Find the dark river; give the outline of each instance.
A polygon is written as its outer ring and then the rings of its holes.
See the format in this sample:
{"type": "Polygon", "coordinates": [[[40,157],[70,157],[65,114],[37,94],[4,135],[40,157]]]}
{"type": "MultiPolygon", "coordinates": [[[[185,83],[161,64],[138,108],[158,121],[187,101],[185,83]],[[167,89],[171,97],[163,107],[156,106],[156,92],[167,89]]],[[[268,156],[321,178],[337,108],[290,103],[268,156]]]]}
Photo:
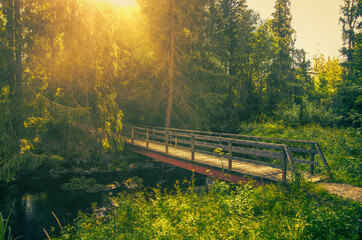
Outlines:
{"type": "MultiPolygon", "coordinates": [[[[124,184],[119,188],[108,191],[93,193],[89,193],[82,191],[67,191],[62,189],[60,185],[68,181],[73,177],[81,177],[76,175],[68,175],[54,179],[35,179],[28,177],[24,177],[13,183],[8,185],[0,185],[0,212],[2,212],[5,219],[11,212],[10,223],[13,237],[22,236],[20,239],[26,240],[47,239],[43,229],[44,228],[50,236],[52,232],[51,228],[55,229],[55,234],[59,232],[59,226],[52,212],[56,215],[63,226],[73,222],[73,219],[76,218],[79,210],[83,212],[91,212],[91,207],[92,203],[96,203],[99,208],[110,204],[109,196],[115,196],[122,191],[128,191],[124,184]]],[[[111,184],[115,182],[121,183],[128,178],[136,176],[143,179],[143,186],[155,187],[160,183],[162,187],[171,188],[176,180],[192,179],[192,172],[183,169],[160,163],[156,163],[152,162],[151,167],[143,168],[142,166],[126,172],[97,173],[86,176],[96,179],[97,183],[106,184],[111,184]]],[[[201,185],[205,184],[205,177],[195,173],[195,185],[201,185]]]]}

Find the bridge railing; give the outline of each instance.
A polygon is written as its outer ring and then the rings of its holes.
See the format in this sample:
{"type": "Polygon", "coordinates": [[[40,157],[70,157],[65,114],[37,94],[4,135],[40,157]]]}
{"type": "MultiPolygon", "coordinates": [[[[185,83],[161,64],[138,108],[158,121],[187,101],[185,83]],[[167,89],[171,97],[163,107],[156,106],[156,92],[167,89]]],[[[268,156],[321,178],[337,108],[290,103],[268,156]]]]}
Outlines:
{"type": "Polygon", "coordinates": [[[317,142],[298,140],[282,139],[221,133],[217,133],[169,128],[169,129],[157,127],[143,127],[125,126],[125,134],[132,139],[130,141],[139,140],[145,141],[146,148],[148,148],[150,143],[157,142],[164,144],[166,154],[170,146],[189,149],[191,153],[190,160],[195,161],[195,152],[205,153],[211,155],[215,155],[228,160],[227,169],[232,170],[233,161],[249,162],[261,165],[269,166],[282,169],[283,173],[283,179],[286,180],[286,174],[288,165],[293,174],[295,171],[295,163],[306,164],[310,165],[310,174],[314,175],[314,166],[319,165],[313,157],[318,153],[328,171],[329,167],[317,142]],[[291,154],[298,156],[310,155],[308,160],[295,157],[291,154]],[[311,148],[305,148],[306,143],[311,148]],[[218,149],[218,151],[213,150],[218,149]]]}

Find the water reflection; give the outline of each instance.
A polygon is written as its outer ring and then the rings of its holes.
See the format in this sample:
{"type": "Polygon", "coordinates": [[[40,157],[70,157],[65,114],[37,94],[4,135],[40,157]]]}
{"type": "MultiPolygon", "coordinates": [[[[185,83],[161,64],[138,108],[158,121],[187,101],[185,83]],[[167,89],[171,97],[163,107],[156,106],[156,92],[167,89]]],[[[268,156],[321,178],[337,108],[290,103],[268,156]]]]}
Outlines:
{"type": "MultiPolygon", "coordinates": [[[[91,203],[97,203],[98,208],[111,204],[110,197],[115,196],[121,191],[127,190],[125,187],[111,190],[105,192],[89,193],[81,191],[66,191],[60,188],[61,184],[68,182],[71,176],[66,178],[56,179],[40,179],[36,180],[32,179],[23,179],[9,186],[0,185],[0,211],[6,216],[11,213],[11,226],[14,237],[23,235],[22,240],[46,239],[43,228],[51,235],[51,227],[54,227],[56,233],[60,231],[57,221],[52,214],[52,211],[56,215],[60,222],[63,226],[72,223],[73,219],[78,215],[78,211],[91,212],[91,203]]],[[[111,184],[116,181],[120,183],[129,178],[135,176],[142,178],[145,186],[155,187],[158,183],[162,182],[164,186],[172,186],[176,180],[190,179],[192,174],[191,172],[178,168],[173,167],[166,170],[162,168],[134,171],[129,173],[117,172],[88,176],[96,179],[98,183],[107,184],[111,184]]],[[[196,174],[199,184],[203,184],[203,177],[196,174]]]]}

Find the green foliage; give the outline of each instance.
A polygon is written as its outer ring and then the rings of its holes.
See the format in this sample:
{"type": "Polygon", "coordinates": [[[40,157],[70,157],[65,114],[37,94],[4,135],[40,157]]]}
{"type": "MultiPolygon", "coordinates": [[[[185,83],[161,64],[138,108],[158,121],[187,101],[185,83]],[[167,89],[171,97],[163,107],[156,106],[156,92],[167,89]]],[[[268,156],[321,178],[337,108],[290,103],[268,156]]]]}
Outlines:
{"type": "Polygon", "coordinates": [[[5,86],[0,89],[0,150],[0,181],[12,181],[15,177],[18,171],[18,162],[17,164],[18,157],[17,152],[19,148],[18,144],[11,134],[10,113],[9,104],[9,87],[5,86]]]}
{"type": "Polygon", "coordinates": [[[352,126],[360,129],[362,123],[359,116],[362,114],[362,101],[360,100],[362,95],[362,85],[360,84],[348,83],[341,86],[338,90],[333,102],[334,108],[338,115],[342,117],[342,125],[352,126]]]}
{"type": "MultiPolygon", "coordinates": [[[[318,125],[310,125],[295,127],[290,127],[280,124],[264,123],[266,124],[246,124],[241,126],[240,133],[249,135],[269,137],[277,138],[306,140],[318,142],[325,156],[334,177],[334,181],[352,184],[361,187],[362,185],[362,167],[361,150],[362,148],[361,133],[358,129],[348,128],[340,128],[322,127],[318,125]]],[[[315,169],[319,172],[323,171],[323,164],[317,155],[316,160],[320,165],[315,169]]]]}
{"type": "Polygon", "coordinates": [[[20,172],[46,165],[46,160],[64,167],[74,166],[87,168],[91,165],[108,165],[111,157],[123,150],[122,130],[124,119],[136,124],[160,125],[164,118],[167,99],[170,39],[170,30],[175,33],[174,80],[173,92],[172,127],[190,128],[236,132],[241,122],[252,122],[256,120],[275,119],[278,115],[286,125],[297,125],[312,122],[327,126],[337,123],[359,128],[361,123],[361,64],[360,1],[345,0],[341,10],[342,16],[345,62],[341,64],[336,59],[325,61],[319,57],[317,77],[313,82],[308,73],[309,63],[303,50],[294,49],[293,34],[289,0],[276,0],[272,19],[263,22],[258,15],[249,9],[245,0],[208,0],[174,1],[175,27],[170,29],[170,0],[138,1],[139,9],[132,11],[98,1],[74,0],[15,0],[11,7],[7,1],[0,1],[0,180],[10,181],[20,172]],[[345,73],[341,79],[341,72],[345,69],[345,73]]]}
{"type": "Polygon", "coordinates": [[[292,70],[292,66],[293,60],[291,55],[292,53],[292,36],[294,31],[291,25],[292,17],[290,11],[290,0],[277,0],[275,4],[275,10],[273,13],[273,19],[271,25],[275,37],[276,47],[276,52],[272,59],[272,63],[270,67],[270,73],[267,79],[267,105],[266,110],[270,115],[274,109],[275,110],[277,105],[284,102],[289,103],[293,101],[292,96],[292,79],[294,78],[294,74],[292,70]]]}
{"type": "Polygon", "coordinates": [[[186,192],[176,183],[174,192],[167,192],[160,189],[154,189],[152,194],[140,191],[130,195],[121,195],[113,200],[113,206],[104,215],[96,211],[91,215],[80,214],[74,226],[67,226],[60,237],[53,239],[359,239],[358,220],[361,213],[361,204],[349,202],[329,195],[321,189],[308,185],[288,190],[281,186],[275,185],[260,186],[255,188],[249,182],[239,186],[232,185],[222,182],[217,182],[209,192],[197,193],[192,186],[186,187],[186,192]]]}
{"type": "Polygon", "coordinates": [[[15,240],[21,238],[19,237],[13,238],[11,231],[11,227],[9,226],[8,226],[10,218],[10,213],[7,219],[4,219],[1,211],[0,213],[0,240],[15,240]]]}
{"type": "Polygon", "coordinates": [[[334,102],[334,106],[338,114],[343,117],[343,125],[351,125],[355,127],[361,127],[361,122],[360,117],[362,109],[360,100],[362,95],[362,71],[361,73],[362,66],[361,62],[362,44],[362,34],[361,30],[362,26],[361,18],[362,14],[362,2],[359,0],[344,0],[344,3],[341,7],[341,16],[340,21],[343,27],[342,31],[343,35],[344,46],[341,51],[345,57],[345,61],[341,64],[346,68],[346,70],[343,76],[343,84],[338,90],[334,102]]]}
{"type": "Polygon", "coordinates": [[[343,68],[340,64],[340,59],[336,58],[325,60],[324,55],[314,56],[314,63],[313,70],[317,72],[317,76],[314,78],[315,94],[319,95],[321,102],[326,101],[330,101],[331,97],[335,94],[337,90],[340,86],[342,82],[342,78],[343,68]]]}
{"type": "Polygon", "coordinates": [[[337,114],[334,113],[331,108],[326,108],[326,106],[320,104],[312,101],[308,101],[308,99],[303,99],[301,104],[294,104],[290,107],[286,107],[285,105],[280,105],[279,110],[276,115],[279,116],[280,121],[287,126],[295,127],[301,125],[305,125],[313,123],[318,124],[322,126],[329,126],[331,127],[337,125],[340,119],[337,114]]]}
{"type": "Polygon", "coordinates": [[[72,178],[69,183],[65,183],[61,185],[61,188],[65,190],[69,190],[73,191],[78,190],[84,191],[91,192],[103,191],[107,189],[106,185],[98,184],[94,178],[87,178],[83,176],[82,177],[76,178],[72,178]]]}

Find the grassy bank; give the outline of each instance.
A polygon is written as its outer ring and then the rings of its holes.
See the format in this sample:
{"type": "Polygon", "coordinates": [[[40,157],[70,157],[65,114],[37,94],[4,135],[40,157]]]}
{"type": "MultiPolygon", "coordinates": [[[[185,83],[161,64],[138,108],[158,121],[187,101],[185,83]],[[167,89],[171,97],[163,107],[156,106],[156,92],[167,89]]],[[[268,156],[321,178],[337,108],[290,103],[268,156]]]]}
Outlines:
{"type": "MultiPolygon", "coordinates": [[[[314,141],[318,142],[330,166],[334,178],[333,181],[338,182],[352,184],[352,185],[362,187],[362,159],[361,155],[362,151],[362,138],[360,129],[346,128],[338,128],[322,127],[318,125],[312,125],[297,127],[289,127],[279,124],[264,123],[266,124],[249,124],[241,126],[240,134],[278,138],[296,139],[314,141]]],[[[316,159],[321,166],[316,169],[323,173],[322,163],[317,155],[316,159]]]]}
{"type": "MultiPolygon", "coordinates": [[[[92,215],[80,214],[74,225],[70,225],[63,228],[62,235],[52,239],[361,239],[361,225],[362,205],[330,194],[317,185],[302,182],[299,184],[293,183],[287,187],[274,184],[256,187],[249,183],[238,186],[218,181],[209,192],[197,193],[194,187],[186,181],[180,185],[176,183],[174,191],[168,192],[158,189],[150,191],[138,190],[131,194],[123,194],[113,199],[113,206],[104,212],[94,211],[92,215]]],[[[240,134],[315,141],[319,143],[332,170],[334,181],[352,184],[356,186],[362,186],[361,133],[355,129],[347,129],[325,128],[315,125],[293,128],[275,124],[251,124],[241,127],[240,134]]],[[[319,167],[316,171],[323,172],[323,168],[319,167]]],[[[316,160],[320,162],[317,156],[316,160]]]]}
{"type": "Polygon", "coordinates": [[[358,219],[361,215],[361,204],[351,202],[329,195],[323,190],[307,184],[301,187],[293,186],[289,189],[276,185],[260,186],[256,188],[249,184],[238,186],[220,182],[215,184],[210,192],[196,193],[191,186],[184,192],[177,184],[174,192],[164,192],[156,188],[150,193],[139,191],[129,195],[121,195],[113,200],[115,204],[105,213],[100,213],[96,211],[91,215],[81,214],[75,224],[64,228],[62,236],[54,239],[359,239],[361,233],[359,228],[358,219]]]}

